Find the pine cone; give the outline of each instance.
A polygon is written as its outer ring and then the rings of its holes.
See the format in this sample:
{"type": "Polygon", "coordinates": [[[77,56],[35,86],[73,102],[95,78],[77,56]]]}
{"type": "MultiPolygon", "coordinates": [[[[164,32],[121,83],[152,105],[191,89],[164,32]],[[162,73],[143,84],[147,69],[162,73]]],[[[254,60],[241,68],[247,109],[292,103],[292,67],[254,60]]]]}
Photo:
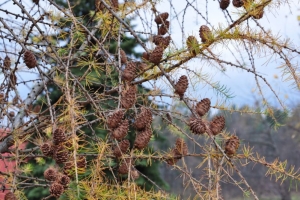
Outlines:
{"type": "Polygon", "coordinates": [[[134,63],[136,64],[138,73],[142,73],[141,72],[146,70],[147,66],[148,67],[146,63],[137,61],[137,62],[134,63]]]}
{"type": "Polygon", "coordinates": [[[164,37],[160,35],[157,35],[153,36],[153,43],[156,45],[164,47],[162,48],[165,49],[169,46],[171,39],[171,37],[170,36],[164,37]]]}
{"type": "Polygon", "coordinates": [[[207,42],[211,37],[212,36],[212,32],[210,30],[208,26],[204,25],[203,24],[200,28],[199,33],[201,40],[203,43],[207,42]]]}
{"type": "Polygon", "coordinates": [[[188,81],[187,76],[183,75],[179,78],[179,79],[175,86],[175,93],[179,95],[181,101],[183,98],[184,94],[188,87],[188,81]]]}
{"type": "Polygon", "coordinates": [[[15,115],[14,111],[11,111],[8,113],[9,117],[13,118],[15,115]]]}
{"type": "Polygon", "coordinates": [[[132,165],[132,160],[129,158],[125,159],[124,159],[119,167],[118,172],[121,174],[128,174],[129,170],[129,167],[133,166],[132,165]],[[131,164],[130,162],[131,160],[131,164]]]}
{"type": "Polygon", "coordinates": [[[141,150],[147,146],[150,141],[152,133],[151,129],[150,128],[146,128],[145,130],[136,135],[135,142],[134,140],[134,145],[137,149],[141,150]]]}
{"type": "Polygon", "coordinates": [[[4,199],[5,200],[17,200],[16,196],[13,194],[15,193],[9,192],[5,194],[4,199]]]}
{"type": "Polygon", "coordinates": [[[52,157],[53,155],[53,151],[52,144],[48,143],[45,143],[41,145],[40,148],[43,154],[44,155],[48,157],[52,157]]]}
{"type": "Polygon", "coordinates": [[[233,6],[238,7],[242,7],[244,4],[244,0],[233,0],[232,4],[233,2],[233,6]]]}
{"type": "Polygon", "coordinates": [[[7,56],[6,56],[3,63],[4,69],[7,69],[5,70],[10,69],[11,63],[11,61],[9,57],[7,56]]]}
{"type": "Polygon", "coordinates": [[[128,109],[132,107],[135,103],[136,101],[136,97],[137,89],[135,85],[130,85],[128,89],[122,91],[121,98],[121,104],[123,108],[128,109]]]}
{"type": "Polygon", "coordinates": [[[16,86],[17,80],[17,78],[14,72],[11,72],[10,77],[10,82],[13,87],[16,86]]]}
{"type": "Polygon", "coordinates": [[[166,21],[166,20],[169,16],[169,13],[165,12],[166,13],[162,13],[156,16],[154,22],[155,20],[156,24],[159,24],[157,25],[161,24],[166,21]]]}
{"type": "Polygon", "coordinates": [[[64,174],[60,175],[57,181],[59,183],[65,187],[66,188],[71,181],[71,179],[66,175],[62,175],[64,174]]]}
{"type": "Polygon", "coordinates": [[[75,171],[75,166],[73,162],[71,161],[67,161],[69,162],[65,162],[64,165],[63,169],[63,173],[69,177],[72,177],[75,171]]]}
{"type": "Polygon", "coordinates": [[[141,111],[137,117],[136,118],[134,125],[137,130],[142,130],[149,126],[152,122],[152,114],[150,109],[143,107],[142,106],[141,111]]]}
{"type": "Polygon", "coordinates": [[[60,183],[55,182],[51,184],[49,191],[51,195],[57,198],[61,196],[63,194],[64,190],[63,184],[62,186],[60,183]]]}
{"type": "Polygon", "coordinates": [[[122,155],[122,154],[126,153],[130,146],[130,144],[129,140],[121,140],[123,141],[119,142],[119,144],[114,147],[113,154],[117,157],[121,157],[122,155]]]}
{"type": "Polygon", "coordinates": [[[164,35],[168,32],[170,24],[171,23],[167,20],[165,21],[164,22],[162,25],[161,24],[158,30],[158,35],[164,35]]]}
{"type": "Polygon", "coordinates": [[[186,43],[189,50],[192,55],[196,56],[200,51],[199,47],[199,43],[197,39],[193,36],[189,36],[187,39],[186,43]]]}
{"type": "Polygon", "coordinates": [[[24,61],[26,65],[29,69],[33,68],[37,66],[37,62],[35,57],[33,53],[32,52],[27,50],[24,54],[24,61]]]}
{"type": "Polygon", "coordinates": [[[79,156],[76,161],[77,161],[77,168],[86,169],[87,165],[86,157],[83,156],[79,156]]]}
{"type": "Polygon", "coordinates": [[[131,171],[131,175],[130,173],[132,179],[135,180],[138,178],[139,178],[139,174],[138,170],[137,170],[133,167],[132,167],[131,171]]]}
{"type": "Polygon", "coordinates": [[[113,6],[114,11],[118,11],[119,7],[119,3],[118,0],[111,0],[112,8],[113,6]]]}
{"type": "Polygon", "coordinates": [[[222,116],[216,116],[210,123],[210,128],[211,132],[215,135],[219,134],[224,128],[225,126],[225,118],[222,116]]]}
{"type": "Polygon", "coordinates": [[[167,164],[172,165],[174,165],[180,160],[181,156],[177,150],[178,149],[172,149],[169,156],[172,157],[167,159],[166,160],[167,164]],[[180,156],[180,158],[177,157],[180,156]]]}
{"type": "Polygon", "coordinates": [[[148,52],[143,52],[142,57],[143,60],[145,60],[149,61],[150,54],[146,53],[148,52]]]}
{"type": "Polygon", "coordinates": [[[113,129],[117,128],[119,125],[119,124],[121,121],[124,115],[124,112],[122,110],[118,110],[116,111],[110,115],[108,116],[107,120],[107,124],[108,128],[113,129]]]}
{"type": "Polygon", "coordinates": [[[197,134],[202,134],[206,132],[204,131],[206,131],[204,122],[200,119],[195,118],[191,118],[188,124],[189,124],[190,128],[190,131],[191,129],[192,133],[197,134]]]}
{"type": "Polygon", "coordinates": [[[112,134],[113,138],[118,139],[116,140],[120,140],[122,139],[127,135],[129,127],[129,124],[128,120],[123,120],[121,124],[120,123],[119,127],[114,130],[112,134]]]}
{"type": "Polygon", "coordinates": [[[69,153],[66,148],[62,145],[56,145],[55,148],[54,158],[57,164],[58,163],[65,163],[69,158],[69,153]]]}
{"type": "Polygon", "coordinates": [[[127,63],[127,58],[126,54],[124,50],[120,49],[120,56],[121,64],[127,63]]]}
{"type": "Polygon", "coordinates": [[[128,62],[123,72],[122,73],[122,79],[126,81],[130,81],[129,82],[133,80],[136,75],[137,69],[137,68],[134,62],[130,61],[131,62],[128,62]]]}
{"type": "Polygon", "coordinates": [[[230,0],[221,0],[220,3],[220,8],[223,10],[227,9],[230,3],[230,0]]]}
{"type": "Polygon", "coordinates": [[[232,136],[226,141],[225,146],[225,152],[227,156],[231,157],[235,154],[239,147],[240,142],[239,141],[238,137],[236,136],[232,136]]]}
{"type": "Polygon", "coordinates": [[[63,129],[59,128],[57,128],[53,133],[53,141],[54,145],[58,145],[67,141],[67,139],[63,129]]]}
{"type": "Polygon", "coordinates": [[[161,46],[156,46],[154,50],[152,52],[149,57],[149,61],[157,65],[158,64],[159,64],[163,56],[163,54],[164,48],[161,46]]]}
{"type": "Polygon", "coordinates": [[[47,169],[44,171],[44,178],[49,181],[55,181],[57,179],[58,175],[57,171],[53,168],[51,167],[47,169]]]}
{"type": "Polygon", "coordinates": [[[201,117],[203,116],[209,111],[211,103],[210,99],[206,98],[203,99],[199,102],[198,102],[196,106],[196,110],[197,114],[201,117]]]}
{"type": "Polygon", "coordinates": [[[179,154],[184,156],[188,154],[188,149],[187,145],[183,139],[179,138],[176,140],[176,144],[175,147],[176,149],[179,154]]]}

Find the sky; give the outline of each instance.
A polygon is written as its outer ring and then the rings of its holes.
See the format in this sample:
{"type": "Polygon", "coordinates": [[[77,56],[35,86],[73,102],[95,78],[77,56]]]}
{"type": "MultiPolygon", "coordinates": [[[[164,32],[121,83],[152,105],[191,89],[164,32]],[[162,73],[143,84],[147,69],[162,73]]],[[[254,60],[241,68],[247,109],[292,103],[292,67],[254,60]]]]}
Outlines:
{"type": "MultiPolygon", "coordinates": [[[[171,24],[170,34],[172,38],[172,43],[171,48],[175,48],[179,49],[185,46],[185,40],[190,34],[196,37],[200,40],[198,33],[200,26],[206,24],[205,18],[209,20],[209,27],[215,30],[218,26],[227,27],[228,23],[221,9],[217,0],[211,1],[194,1],[190,0],[180,1],[165,0],[156,5],[158,12],[169,12],[171,24]],[[188,2],[192,3],[195,8],[189,7],[186,11],[183,19],[183,10],[188,2]]],[[[233,98],[225,98],[221,95],[217,95],[212,89],[201,82],[196,89],[191,83],[187,96],[192,98],[199,99],[207,97],[212,99],[213,104],[224,102],[227,104],[236,104],[240,106],[247,104],[251,104],[260,99],[257,94],[257,89],[254,76],[246,72],[227,66],[225,71],[220,70],[203,62],[200,57],[188,63],[183,67],[196,70],[201,70],[201,73],[208,74],[211,80],[219,83],[230,90],[230,93],[233,98]]],[[[283,4],[277,8],[272,7],[272,13],[269,8],[265,13],[263,18],[258,21],[266,30],[272,30],[273,33],[280,35],[280,39],[290,39],[294,44],[299,46],[299,41],[300,27],[297,20],[297,15],[300,14],[298,0],[294,0],[287,4],[283,4]]],[[[287,105],[296,105],[299,101],[299,91],[296,89],[291,89],[291,82],[284,82],[281,76],[281,72],[277,67],[281,65],[280,61],[277,59],[273,62],[266,63],[266,58],[262,55],[261,58],[255,58],[255,65],[260,75],[264,76],[287,105]]],[[[238,59],[243,57],[245,65],[249,67],[250,63],[245,53],[229,45],[227,49],[223,46],[210,49],[221,58],[234,62],[235,60],[229,50],[229,48],[238,59]]],[[[151,14],[149,10],[144,12],[142,10],[133,14],[137,19],[133,22],[137,25],[136,30],[145,31],[145,24],[142,23],[143,20],[151,20],[151,14]]],[[[262,84],[263,92],[265,96],[274,106],[278,106],[278,103],[266,85],[262,84]]],[[[164,92],[171,93],[172,91],[169,86],[165,81],[157,81],[147,85],[149,87],[154,85],[164,90],[164,92]]],[[[238,9],[230,5],[228,11],[234,20],[239,17],[239,13],[243,11],[242,7],[238,9]]],[[[9,10],[17,8],[9,2],[0,8],[9,10]]],[[[171,74],[173,79],[178,80],[179,76],[185,73],[184,71],[180,71],[171,74]]],[[[30,5],[31,0],[24,0],[24,5],[30,5]]],[[[149,42],[146,47],[153,49],[154,45],[149,42]]],[[[28,91],[29,87],[21,86],[23,91],[28,91]]],[[[152,32],[155,32],[155,23],[152,23],[152,32]]],[[[255,29],[256,25],[250,22],[250,26],[255,29]]],[[[46,9],[52,9],[47,3],[46,9]]],[[[25,97],[27,92],[20,94],[25,97]]],[[[295,63],[299,58],[294,58],[295,63]]],[[[42,5],[46,2],[41,1],[42,5]]],[[[4,13],[0,12],[3,17],[4,13]]],[[[142,1],[135,1],[139,3],[142,1]]]]}

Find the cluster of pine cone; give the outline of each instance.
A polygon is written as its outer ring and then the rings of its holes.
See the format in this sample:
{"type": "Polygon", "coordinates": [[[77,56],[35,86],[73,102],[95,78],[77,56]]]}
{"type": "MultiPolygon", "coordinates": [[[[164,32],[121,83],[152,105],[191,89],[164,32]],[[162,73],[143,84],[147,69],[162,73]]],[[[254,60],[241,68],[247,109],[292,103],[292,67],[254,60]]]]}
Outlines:
{"type": "Polygon", "coordinates": [[[159,64],[163,56],[163,51],[169,46],[171,39],[171,37],[169,36],[164,37],[164,35],[168,32],[170,24],[170,22],[166,19],[170,16],[169,15],[166,11],[165,13],[162,13],[157,16],[156,15],[155,21],[158,26],[158,31],[157,35],[154,35],[153,38],[153,42],[156,46],[152,52],[148,54],[149,53],[144,52],[142,56],[143,59],[146,60],[150,61],[152,63],[157,64],[155,65],[159,64]]]}
{"type": "MultiPolygon", "coordinates": [[[[67,139],[65,133],[62,128],[57,128],[53,133],[53,139],[51,142],[47,142],[41,145],[40,148],[42,152],[45,156],[53,158],[57,164],[63,164],[62,173],[58,173],[57,169],[52,168],[48,168],[44,173],[45,180],[54,181],[50,187],[50,192],[52,196],[58,197],[62,194],[67,187],[73,177],[75,173],[75,163],[71,160],[70,151],[72,147],[71,141],[67,139]]],[[[85,156],[78,156],[76,162],[78,171],[84,172],[86,168],[87,164],[85,156]]]]}
{"type": "MultiPolygon", "coordinates": [[[[243,6],[246,10],[249,10],[254,2],[254,0],[233,0],[232,2],[233,6],[237,7],[238,8],[243,6]]],[[[257,19],[261,19],[263,16],[264,12],[263,7],[262,9],[258,9],[254,11],[255,12],[251,14],[253,18],[257,19]]],[[[223,10],[227,9],[230,3],[230,0],[221,0],[220,3],[220,8],[223,10]]]]}

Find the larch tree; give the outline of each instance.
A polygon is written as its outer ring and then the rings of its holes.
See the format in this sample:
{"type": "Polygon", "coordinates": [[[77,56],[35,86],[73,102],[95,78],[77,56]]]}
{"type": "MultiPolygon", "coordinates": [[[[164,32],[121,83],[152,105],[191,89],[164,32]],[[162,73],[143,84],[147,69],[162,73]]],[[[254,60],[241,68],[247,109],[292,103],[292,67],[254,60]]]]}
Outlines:
{"type": "Polygon", "coordinates": [[[1,158],[5,169],[1,171],[2,189],[5,193],[5,199],[28,199],[24,191],[33,188],[47,188],[50,194],[43,199],[59,198],[67,199],[177,199],[163,189],[156,174],[147,174],[138,167],[138,162],[150,168],[157,162],[179,172],[184,183],[192,185],[198,199],[223,199],[221,181],[233,184],[247,196],[258,200],[256,192],[250,185],[239,168],[251,163],[260,164],[268,169],[266,176],[274,177],[274,181],[299,181],[300,175],[295,167],[277,159],[267,162],[263,155],[256,154],[233,133],[226,131],[226,120],[223,114],[210,118],[207,114],[211,108],[232,112],[249,113],[267,116],[275,128],[281,125],[270,103],[265,93],[265,87],[271,92],[283,113],[288,111],[277,89],[260,70],[257,61],[264,58],[267,63],[280,60],[280,67],[283,78],[293,84],[290,89],[298,91],[300,87],[299,74],[296,57],[300,53],[294,43],[282,39],[260,23],[260,19],[289,1],[278,0],[258,0],[182,1],[184,5],[178,11],[170,0],[170,11],[166,13],[161,1],[156,0],[136,1],[100,0],[86,2],[76,1],[33,0],[33,2],[10,0],[0,3],[0,25],[2,82],[0,86],[2,136],[0,140],[1,158]],[[224,73],[230,69],[236,69],[246,73],[255,80],[257,93],[262,105],[259,110],[244,109],[240,110],[226,105],[224,101],[232,96],[222,82],[213,80],[216,71],[224,73]],[[165,151],[156,147],[155,138],[160,137],[162,126],[167,126],[177,137],[176,142],[165,151]],[[142,59],[129,54],[124,48],[128,37],[141,47],[142,59]],[[187,32],[189,13],[199,18],[200,24],[191,32],[187,32]],[[210,13],[212,7],[224,16],[226,22],[215,25],[210,13]],[[196,157],[199,163],[196,169],[190,169],[185,161],[185,157],[196,157]],[[49,160],[53,163],[44,170],[42,176],[35,175],[34,171],[49,160]],[[178,102],[187,113],[169,109],[178,102]],[[204,88],[214,90],[217,95],[207,97],[204,88]],[[141,187],[141,180],[147,180],[154,188],[141,187]],[[203,172],[201,177],[194,176],[193,170],[199,170],[203,172]],[[129,22],[133,17],[139,26],[134,28],[129,22]],[[157,117],[163,118],[161,124],[152,122],[157,117]],[[181,31],[181,42],[174,40],[181,31]],[[179,31],[172,29],[179,24],[179,31]],[[6,164],[13,161],[13,168],[6,164]],[[199,3],[205,6],[199,10],[199,3]],[[30,142],[30,148],[24,148],[30,142]],[[187,145],[187,140],[194,145],[187,145]]]}

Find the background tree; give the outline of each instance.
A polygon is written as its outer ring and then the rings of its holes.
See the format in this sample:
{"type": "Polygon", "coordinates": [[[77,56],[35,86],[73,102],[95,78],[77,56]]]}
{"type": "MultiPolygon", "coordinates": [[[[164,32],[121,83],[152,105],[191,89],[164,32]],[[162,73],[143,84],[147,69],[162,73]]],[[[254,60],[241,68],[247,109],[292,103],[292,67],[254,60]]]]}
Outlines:
{"type": "MultiPolygon", "coordinates": [[[[243,194],[255,199],[260,198],[242,171],[246,164],[252,163],[266,167],[268,171],[267,175],[275,177],[276,181],[290,180],[292,184],[300,180],[297,170],[276,159],[267,160],[259,154],[255,154],[251,147],[242,143],[240,136],[225,130],[226,112],[213,117],[206,113],[212,108],[222,111],[265,115],[267,123],[272,122],[273,127],[279,127],[285,121],[280,121],[276,113],[286,113],[286,108],[277,92],[257,66],[257,61],[263,52],[267,60],[276,56],[284,63],[280,63],[283,75],[299,89],[298,69],[293,58],[300,53],[288,40],[281,41],[257,21],[264,17],[266,11],[274,5],[278,5],[281,1],[262,0],[256,1],[248,0],[231,2],[224,0],[220,1],[206,2],[206,11],[197,10],[197,1],[191,2],[185,1],[186,7],[179,12],[174,9],[171,13],[163,12],[158,1],[124,2],[100,0],[95,2],[95,14],[84,9],[90,2],[80,6],[77,1],[68,1],[62,6],[54,1],[48,0],[44,2],[34,1],[34,5],[12,0],[14,7],[20,10],[20,14],[0,9],[6,18],[0,18],[3,59],[2,63],[3,79],[1,86],[1,103],[2,124],[11,130],[10,134],[3,136],[0,142],[0,153],[11,153],[1,158],[5,161],[10,159],[15,161],[15,170],[2,172],[4,189],[13,192],[6,195],[27,198],[23,190],[34,187],[48,187],[50,195],[44,198],[91,199],[144,199],[171,198],[160,186],[156,172],[147,174],[145,168],[139,167],[139,163],[154,168],[152,163],[160,162],[177,172],[183,179],[185,186],[192,185],[196,199],[223,199],[221,182],[233,183],[243,194]],[[215,75],[214,71],[225,73],[227,68],[235,68],[253,75],[262,104],[259,110],[244,109],[240,110],[220,104],[222,98],[230,98],[230,91],[219,82],[212,79],[215,75]],[[201,24],[195,29],[200,32],[197,37],[188,33],[184,36],[186,17],[188,8],[202,18],[201,24]],[[164,126],[176,135],[176,140],[166,148],[149,142],[157,135],[161,136],[164,126]],[[228,22],[218,27],[208,15],[208,6],[216,6],[228,22]],[[142,60],[123,52],[120,47],[130,40],[129,49],[139,43],[143,50],[142,60]],[[275,111],[263,92],[262,83],[268,88],[280,106],[281,111],[275,111]],[[179,47],[170,30],[176,24],[180,24],[182,33],[183,46],[179,47]],[[35,165],[45,165],[45,158],[54,163],[43,172],[44,176],[34,176],[35,165]],[[216,91],[219,96],[208,97],[195,93],[205,85],[216,91]],[[219,48],[231,51],[237,47],[241,60],[232,52],[233,59],[219,52],[219,48]],[[190,158],[197,158],[196,171],[201,171],[200,178],[190,167],[186,161],[190,158]],[[155,186],[152,191],[138,186],[139,181],[145,179],[155,186]],[[130,26],[129,22],[132,15],[136,15],[143,29],[130,26]],[[22,149],[19,144],[31,142],[31,148],[22,149]],[[201,62],[201,69],[192,67],[194,60],[201,62]],[[170,110],[173,103],[180,103],[181,109],[170,110]],[[227,9],[235,9],[239,14],[233,17],[227,9]],[[147,43],[140,38],[141,34],[151,42],[147,43]],[[209,67],[211,71],[206,75],[202,70],[209,67]],[[34,159],[35,164],[28,164],[28,159],[34,159]],[[28,95],[23,94],[26,88],[22,84],[28,87],[28,95]],[[161,123],[152,124],[153,118],[161,123]],[[161,148],[150,151],[153,146],[161,148]],[[249,59],[249,64],[244,62],[244,58],[249,59]],[[145,88],[146,83],[150,89],[145,88]]],[[[266,132],[270,139],[270,130],[262,126],[266,132]]]]}

